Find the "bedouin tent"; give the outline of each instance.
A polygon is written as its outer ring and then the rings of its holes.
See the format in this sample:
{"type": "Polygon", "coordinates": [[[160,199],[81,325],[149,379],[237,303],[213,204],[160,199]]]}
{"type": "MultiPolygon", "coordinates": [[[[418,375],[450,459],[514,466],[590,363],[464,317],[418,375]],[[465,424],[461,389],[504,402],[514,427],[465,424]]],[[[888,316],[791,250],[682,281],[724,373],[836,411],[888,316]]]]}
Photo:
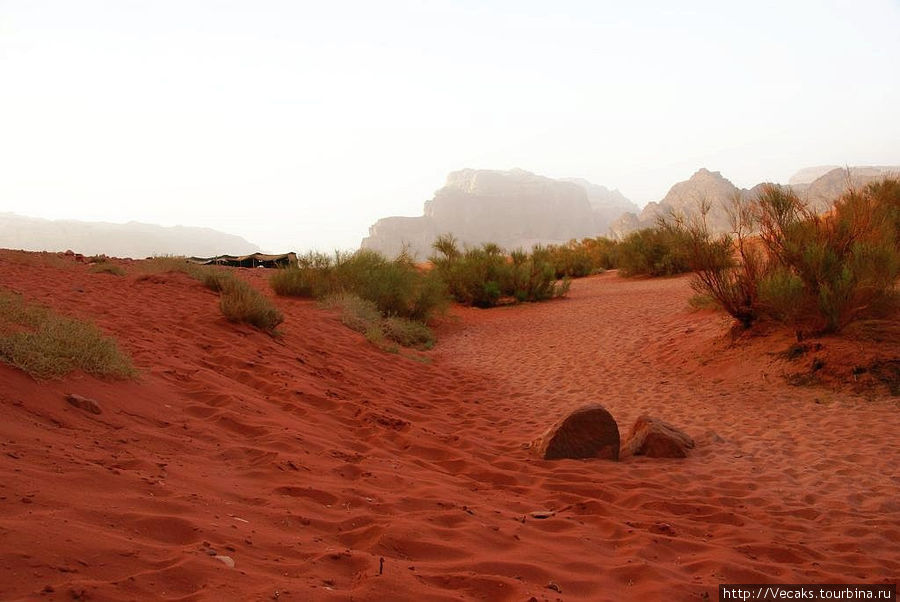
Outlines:
{"type": "Polygon", "coordinates": [[[287,254],[273,255],[256,253],[240,256],[222,255],[209,258],[191,257],[187,259],[191,262],[202,265],[223,265],[235,267],[264,267],[268,268],[296,266],[298,262],[296,254],[292,252],[287,254]]]}

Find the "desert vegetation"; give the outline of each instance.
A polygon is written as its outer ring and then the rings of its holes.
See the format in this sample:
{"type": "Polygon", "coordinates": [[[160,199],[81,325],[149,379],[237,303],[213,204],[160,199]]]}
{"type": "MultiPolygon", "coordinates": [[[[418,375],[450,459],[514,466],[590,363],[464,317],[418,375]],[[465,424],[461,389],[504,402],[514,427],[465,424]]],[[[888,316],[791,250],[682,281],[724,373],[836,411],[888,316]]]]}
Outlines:
{"type": "Polygon", "coordinates": [[[21,295],[0,290],[0,360],[24,371],[38,379],[59,378],[77,369],[96,376],[124,379],[136,376],[136,371],[129,356],[120,350],[115,340],[105,335],[92,323],[60,315],[43,306],[27,302],[21,295]]]}
{"type": "Polygon", "coordinates": [[[200,281],[207,287],[220,295],[220,310],[227,320],[238,323],[246,323],[270,334],[276,334],[276,329],[284,320],[283,313],[265,296],[245,281],[239,278],[226,268],[199,265],[188,262],[184,257],[153,257],[145,261],[141,267],[146,273],[171,272],[181,272],[200,281]]]}
{"type": "Polygon", "coordinates": [[[430,258],[437,276],[446,284],[449,294],[459,303],[483,308],[497,306],[503,299],[515,302],[538,301],[564,296],[569,291],[569,279],[558,281],[551,251],[545,247],[535,247],[530,254],[519,249],[507,255],[498,245],[490,243],[462,250],[453,235],[446,234],[439,237],[434,244],[435,255],[430,258]]]}
{"type": "Polygon", "coordinates": [[[732,233],[712,236],[705,224],[706,208],[702,208],[698,219],[677,218],[660,227],[688,241],[688,260],[696,275],[693,284],[698,293],[707,295],[746,328],[761,320],[772,320],[793,326],[800,332],[837,332],[856,320],[884,315],[897,306],[896,284],[900,268],[900,180],[886,179],[859,190],[849,190],[839,198],[828,213],[818,214],[808,208],[794,192],[776,185],[766,185],[757,199],[748,202],[736,199],[731,208],[732,233]]]}
{"type": "Polygon", "coordinates": [[[279,295],[323,299],[326,306],[340,311],[344,323],[376,343],[386,339],[408,347],[431,348],[435,338],[426,324],[445,309],[448,301],[445,285],[436,273],[418,268],[407,254],[402,254],[391,261],[376,251],[360,250],[353,253],[337,253],[333,256],[312,252],[299,257],[297,267],[278,270],[270,278],[271,287],[279,295]]]}

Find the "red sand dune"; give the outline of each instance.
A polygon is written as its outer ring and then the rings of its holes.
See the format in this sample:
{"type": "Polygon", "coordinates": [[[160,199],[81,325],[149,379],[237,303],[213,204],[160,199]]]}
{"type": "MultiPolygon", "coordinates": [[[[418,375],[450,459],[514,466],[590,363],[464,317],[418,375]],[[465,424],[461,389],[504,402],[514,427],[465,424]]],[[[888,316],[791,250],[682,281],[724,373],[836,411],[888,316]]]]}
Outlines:
{"type": "MultiPolygon", "coordinates": [[[[897,398],[863,399],[852,394],[785,385],[780,362],[752,346],[742,351],[723,348],[728,321],[717,313],[689,311],[687,279],[627,280],[608,275],[575,281],[569,299],[493,310],[456,310],[428,364],[380,351],[309,301],[278,299],[286,317],[281,340],[226,322],[218,312],[216,295],[180,273],[141,279],[90,273],[88,266],[25,266],[0,254],[0,284],[73,315],[93,319],[131,352],[143,374],[139,382],[105,382],[81,375],[42,384],[3,364],[0,371],[0,599],[181,600],[689,600],[716,599],[716,585],[725,582],[896,582],[900,572],[900,514],[897,398]],[[673,423],[695,437],[697,446],[686,460],[634,458],[623,461],[538,461],[524,446],[564,412],[587,402],[601,402],[618,418],[623,435],[642,412],[673,423]],[[104,412],[96,416],[66,404],[66,392],[96,398],[104,412]],[[550,519],[531,518],[529,512],[555,510],[550,519]],[[234,569],[212,556],[233,558],[234,569]]],[[[263,274],[242,271],[262,289],[263,274]]]]}

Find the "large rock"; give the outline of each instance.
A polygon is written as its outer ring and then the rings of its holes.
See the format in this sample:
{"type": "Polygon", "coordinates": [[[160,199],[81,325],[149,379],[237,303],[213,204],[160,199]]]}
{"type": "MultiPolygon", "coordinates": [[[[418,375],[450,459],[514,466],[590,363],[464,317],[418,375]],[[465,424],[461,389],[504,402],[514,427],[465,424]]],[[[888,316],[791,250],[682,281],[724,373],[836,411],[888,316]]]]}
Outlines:
{"type": "Polygon", "coordinates": [[[379,251],[393,257],[406,245],[421,261],[432,254],[431,244],[438,235],[450,232],[464,246],[493,242],[508,250],[519,248],[529,249],[536,244],[563,244],[574,238],[594,237],[604,234],[612,217],[626,210],[636,210],[636,206],[619,193],[582,180],[564,181],[540,176],[518,169],[503,171],[466,169],[450,173],[444,186],[425,204],[424,215],[419,217],[393,217],[381,219],[369,229],[369,236],[362,240],[362,247],[379,251]]]}
{"type": "Polygon", "coordinates": [[[644,415],[638,418],[634,425],[630,434],[622,445],[621,452],[622,457],[641,455],[657,458],[683,458],[687,456],[688,451],[695,446],[693,439],[685,433],[673,426],[655,418],[644,415]]]}
{"type": "Polygon", "coordinates": [[[540,458],[548,460],[570,458],[574,459],[591,458],[600,458],[618,460],[620,441],[617,423],[610,413],[600,404],[592,404],[580,408],[572,412],[549,429],[531,445],[540,458]]]}

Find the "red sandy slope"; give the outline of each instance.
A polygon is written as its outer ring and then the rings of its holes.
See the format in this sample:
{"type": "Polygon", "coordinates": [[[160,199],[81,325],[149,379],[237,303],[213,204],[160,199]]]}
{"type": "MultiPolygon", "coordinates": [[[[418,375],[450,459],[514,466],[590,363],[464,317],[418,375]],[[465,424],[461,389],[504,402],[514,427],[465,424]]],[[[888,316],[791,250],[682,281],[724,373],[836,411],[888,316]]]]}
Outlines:
{"type": "MultiPolygon", "coordinates": [[[[380,351],[308,301],[277,299],[287,317],[280,340],[225,321],[218,312],[216,295],[179,273],[143,279],[89,273],[87,266],[24,266],[0,254],[0,284],[73,315],[90,318],[119,339],[143,372],[139,382],[110,383],[79,375],[43,384],[0,364],[0,599],[183,600],[700,600],[723,582],[896,582],[900,571],[900,501],[898,497],[898,403],[890,397],[868,401],[843,393],[787,386],[770,356],[754,352],[715,356],[728,321],[716,314],[688,311],[686,279],[630,281],[607,275],[574,282],[570,299],[489,311],[458,310],[461,321],[447,326],[429,365],[380,351]],[[686,460],[539,461],[523,446],[568,409],[595,400],[609,407],[625,432],[640,413],[650,413],[685,429],[699,444],[686,460]],[[105,411],[96,417],[66,404],[68,391],[97,399],[105,411]],[[207,553],[210,548],[235,560],[233,570],[207,553]],[[534,520],[528,512],[555,510],[553,518],[534,520]]],[[[243,271],[262,289],[262,274],[243,271]]]]}

